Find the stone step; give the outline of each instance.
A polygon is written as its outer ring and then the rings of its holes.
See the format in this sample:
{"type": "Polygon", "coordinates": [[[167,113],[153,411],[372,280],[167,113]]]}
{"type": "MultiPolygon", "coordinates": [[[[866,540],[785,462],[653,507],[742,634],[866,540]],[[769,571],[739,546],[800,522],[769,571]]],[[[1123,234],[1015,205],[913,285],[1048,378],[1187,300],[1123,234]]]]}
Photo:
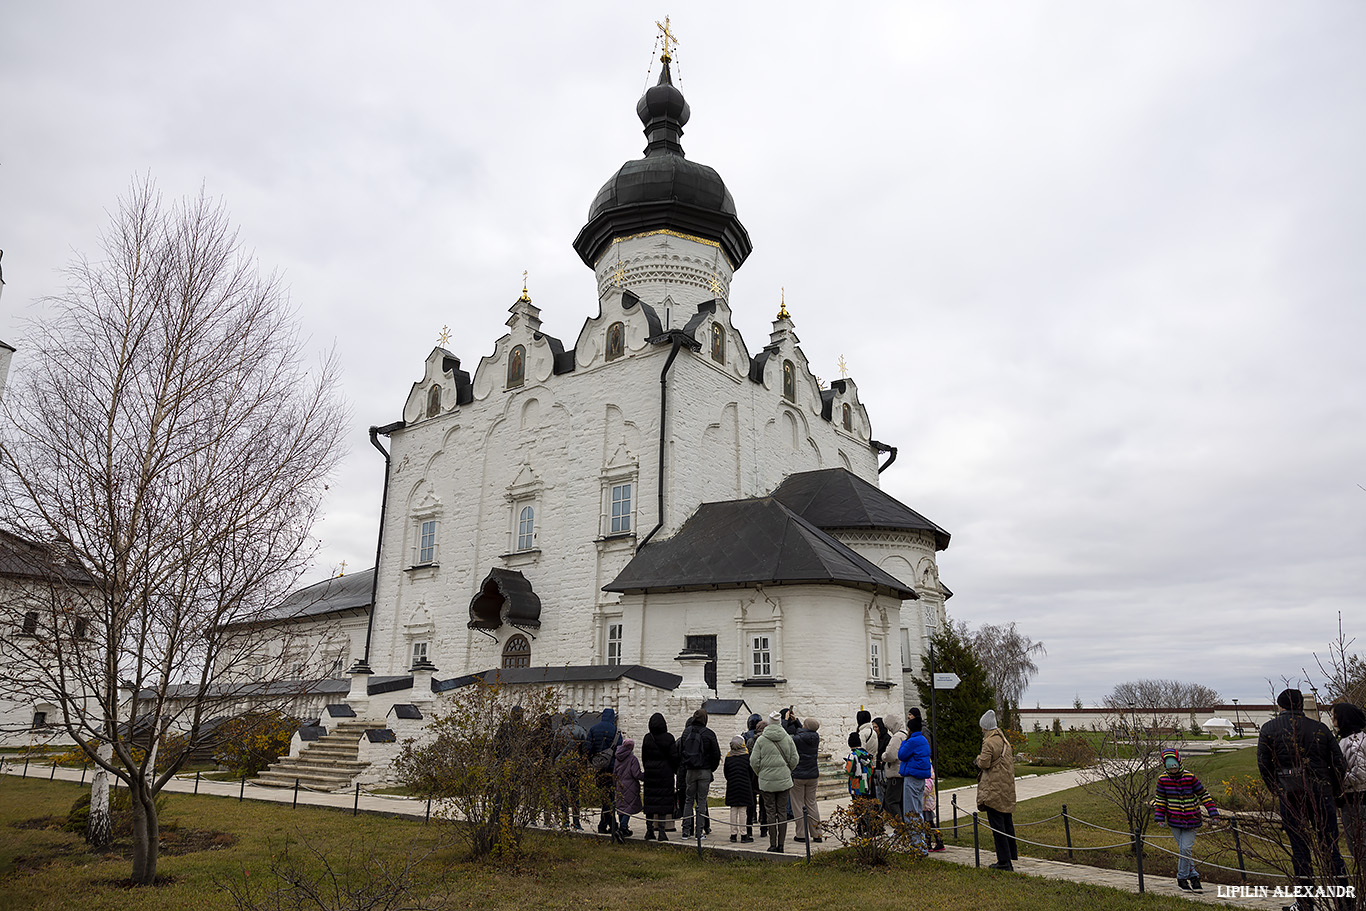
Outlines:
{"type": "Polygon", "coordinates": [[[355,775],[336,776],[283,774],[270,771],[261,773],[254,782],[261,786],[283,788],[293,788],[297,782],[299,786],[313,790],[335,791],[350,789],[355,775]]]}
{"type": "Polygon", "coordinates": [[[305,746],[303,751],[315,751],[319,754],[334,755],[341,755],[348,754],[354,757],[358,752],[358,742],[337,743],[333,742],[316,741],[305,746]]]}
{"type": "Polygon", "coordinates": [[[271,765],[269,770],[279,772],[289,772],[293,774],[354,774],[367,767],[369,763],[355,760],[349,761],[320,761],[315,758],[303,756],[293,759],[286,759],[271,765]]]}

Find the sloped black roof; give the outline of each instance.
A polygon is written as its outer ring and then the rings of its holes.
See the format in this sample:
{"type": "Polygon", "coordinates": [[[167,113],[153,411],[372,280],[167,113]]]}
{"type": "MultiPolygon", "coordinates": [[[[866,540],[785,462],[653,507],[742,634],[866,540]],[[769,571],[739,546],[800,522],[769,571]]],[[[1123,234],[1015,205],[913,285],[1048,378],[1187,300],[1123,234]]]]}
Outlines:
{"type": "Polygon", "coordinates": [[[435,692],[445,692],[469,685],[480,679],[507,684],[549,684],[614,681],[624,677],[663,689],[672,690],[681,684],[682,676],[641,665],[586,665],[582,666],[552,666],[492,669],[443,681],[433,680],[432,687],[435,692]]]}
{"type": "Polygon", "coordinates": [[[317,617],[349,610],[366,609],[370,607],[375,573],[374,568],[331,578],[291,593],[277,606],[252,619],[253,623],[317,617]]]}
{"type": "Polygon", "coordinates": [[[934,534],[937,550],[946,550],[951,537],[949,533],[880,489],[842,467],[792,474],[771,493],[774,498],[821,529],[854,528],[914,530],[930,531],[934,534]]]}
{"type": "Polygon", "coordinates": [[[535,629],[540,627],[541,602],[529,582],[521,572],[494,567],[481,585],[479,591],[469,604],[469,628],[489,630],[497,629],[505,622],[515,627],[535,629]]]}
{"type": "Polygon", "coordinates": [[[870,590],[908,600],[917,596],[904,584],[771,497],[703,504],[672,537],[643,547],[604,590],[625,593],[784,584],[827,583],[870,590]]]}
{"type": "Polygon", "coordinates": [[[0,531],[0,576],[13,576],[40,579],[58,580],[81,585],[94,585],[94,578],[74,559],[62,559],[49,547],[8,532],[0,531]]]}

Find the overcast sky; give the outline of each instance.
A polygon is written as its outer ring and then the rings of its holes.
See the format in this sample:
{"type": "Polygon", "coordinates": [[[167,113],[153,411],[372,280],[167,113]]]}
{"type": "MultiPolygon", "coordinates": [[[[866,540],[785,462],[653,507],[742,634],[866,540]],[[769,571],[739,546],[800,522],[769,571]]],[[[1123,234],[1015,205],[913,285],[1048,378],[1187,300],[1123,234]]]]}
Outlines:
{"type": "Polygon", "coordinates": [[[221,195],[265,267],[282,269],[314,349],[337,346],[352,414],[351,449],[328,502],[316,575],[372,566],[383,469],[365,428],[395,420],[443,324],[467,369],[491,351],[526,271],[547,331],[571,343],[597,307],[593,277],[570,248],[599,186],[645,143],[633,108],[649,77],[657,17],[672,16],[679,82],[693,109],[683,146],[725,178],[755,247],[731,288],[736,322],[752,351],[765,342],[782,286],[806,355],[827,381],[845,357],[880,439],[900,448],[881,485],[954,534],[940,562],[953,616],[973,624],[1012,621],[1049,649],[1025,703],[1093,702],[1126,678],[1169,677],[1198,681],[1250,703],[1324,653],[1341,610],[1351,634],[1362,631],[1366,530],[1366,307],[1366,5],[1341,2],[967,2],[855,5],[841,18],[828,3],[560,4],[160,3],[11,3],[0,22],[0,234],[5,282],[0,336],[23,351],[22,323],[57,289],[72,250],[95,252],[95,237],[134,174],[150,171],[166,195],[221,195]]]}

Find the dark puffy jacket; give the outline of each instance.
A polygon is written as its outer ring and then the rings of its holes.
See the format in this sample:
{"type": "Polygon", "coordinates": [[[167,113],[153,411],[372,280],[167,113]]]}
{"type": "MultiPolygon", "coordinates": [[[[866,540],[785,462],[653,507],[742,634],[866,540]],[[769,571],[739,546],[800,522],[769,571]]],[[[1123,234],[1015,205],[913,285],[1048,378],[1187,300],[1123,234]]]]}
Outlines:
{"type": "Polygon", "coordinates": [[[678,741],[678,748],[681,768],[685,770],[704,770],[715,772],[721,761],[721,754],[716,736],[710,728],[703,725],[688,724],[678,741]]]}
{"type": "Polygon", "coordinates": [[[666,816],[673,814],[675,803],[675,778],[678,770],[674,736],[668,732],[665,718],[661,713],[655,713],[650,718],[649,731],[642,740],[641,755],[644,777],[644,811],[647,815],[666,816]]]}
{"type": "Polygon", "coordinates": [[[819,776],[818,763],[818,755],[820,740],[818,732],[802,728],[792,737],[798,756],[798,763],[791,776],[795,779],[815,779],[819,776]]]}
{"type": "Polygon", "coordinates": [[[1258,768],[1261,777],[1273,794],[1281,794],[1287,786],[1312,787],[1336,796],[1341,794],[1346,764],[1340,745],[1327,726],[1306,716],[1302,710],[1285,710],[1261,726],[1257,751],[1258,768]]]}
{"type": "Polygon", "coordinates": [[[726,757],[724,764],[724,774],[726,782],[725,805],[730,806],[748,807],[753,803],[754,793],[751,777],[751,772],[748,754],[731,754],[726,757]]]}
{"type": "Polygon", "coordinates": [[[620,741],[619,736],[615,723],[615,713],[613,709],[608,708],[603,711],[601,720],[589,729],[586,754],[590,757],[601,751],[609,751],[613,752],[612,761],[608,766],[609,770],[615,767],[615,759],[614,752],[620,741]]]}

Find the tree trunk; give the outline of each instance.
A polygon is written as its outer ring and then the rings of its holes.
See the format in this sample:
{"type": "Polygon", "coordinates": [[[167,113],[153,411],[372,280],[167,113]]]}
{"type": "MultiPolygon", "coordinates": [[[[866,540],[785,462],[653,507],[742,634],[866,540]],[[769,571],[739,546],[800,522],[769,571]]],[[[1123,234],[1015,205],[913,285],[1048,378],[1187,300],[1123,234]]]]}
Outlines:
{"type": "MultiPolygon", "coordinates": [[[[110,804],[110,775],[104,768],[99,767],[92,780],[91,800],[85,837],[88,843],[95,847],[106,847],[112,839],[112,824],[110,804]]],[[[102,744],[99,749],[98,755],[101,760],[108,761],[112,760],[112,747],[108,744],[102,744]]]]}
{"type": "Polygon", "coordinates": [[[132,817],[133,859],[132,882],[137,885],[152,885],[155,879],[159,847],[159,823],[153,795],[141,774],[134,773],[130,790],[132,817]]]}

